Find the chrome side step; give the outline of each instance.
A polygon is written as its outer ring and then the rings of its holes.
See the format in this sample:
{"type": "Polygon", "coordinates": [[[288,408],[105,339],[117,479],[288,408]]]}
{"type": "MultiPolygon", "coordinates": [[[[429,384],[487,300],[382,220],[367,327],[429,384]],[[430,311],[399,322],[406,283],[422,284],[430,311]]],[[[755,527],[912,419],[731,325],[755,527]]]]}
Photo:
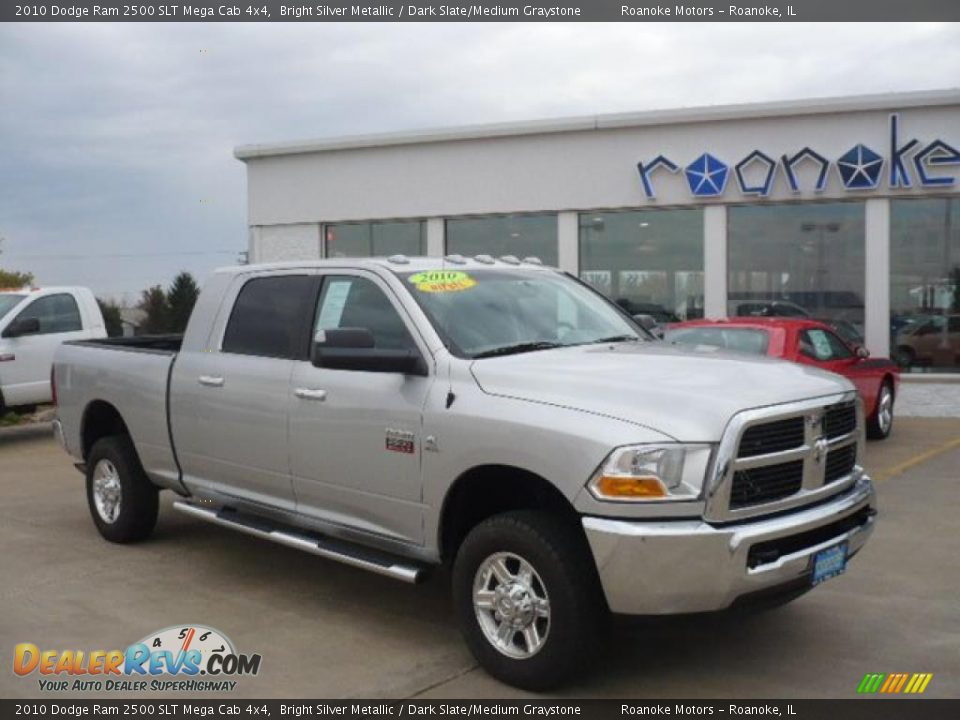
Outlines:
{"type": "Polygon", "coordinates": [[[172,504],[177,510],[200,519],[290,547],[409,583],[417,583],[424,574],[424,568],[406,560],[375,550],[331,538],[314,537],[273,526],[270,520],[240,515],[234,512],[199,507],[188,502],[177,500],[172,504]]]}

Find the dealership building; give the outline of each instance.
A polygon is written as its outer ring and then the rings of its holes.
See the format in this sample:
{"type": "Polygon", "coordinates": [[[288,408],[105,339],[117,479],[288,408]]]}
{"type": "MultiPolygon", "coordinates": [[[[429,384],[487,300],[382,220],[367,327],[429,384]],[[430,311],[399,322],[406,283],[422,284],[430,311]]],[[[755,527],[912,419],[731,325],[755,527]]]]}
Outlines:
{"type": "Polygon", "coordinates": [[[630,310],[668,320],[743,314],[786,313],[830,319],[846,333],[860,332],[873,355],[896,353],[913,372],[927,376],[960,371],[960,89],[618,114],[239,147],[234,154],[247,165],[251,262],[403,254],[535,257],[577,275],[630,310]]]}

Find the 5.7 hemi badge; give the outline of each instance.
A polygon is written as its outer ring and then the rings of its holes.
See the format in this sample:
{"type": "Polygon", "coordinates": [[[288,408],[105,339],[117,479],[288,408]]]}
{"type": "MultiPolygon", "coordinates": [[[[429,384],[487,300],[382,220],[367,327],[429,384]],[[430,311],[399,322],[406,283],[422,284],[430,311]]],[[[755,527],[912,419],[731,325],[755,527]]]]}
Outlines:
{"type": "Polygon", "coordinates": [[[387,428],[386,432],[385,441],[385,450],[407,454],[415,454],[415,437],[414,433],[401,430],[387,428]]]}

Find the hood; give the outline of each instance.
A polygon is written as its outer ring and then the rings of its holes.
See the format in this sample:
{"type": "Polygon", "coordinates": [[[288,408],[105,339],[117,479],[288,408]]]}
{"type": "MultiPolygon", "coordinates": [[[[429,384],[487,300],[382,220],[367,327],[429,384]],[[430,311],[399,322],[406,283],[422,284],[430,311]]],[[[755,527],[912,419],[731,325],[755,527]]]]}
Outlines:
{"type": "Polygon", "coordinates": [[[853,390],[853,385],[841,376],[810,367],[765,357],[728,353],[709,348],[682,348],[662,342],[630,342],[607,345],[576,346],[473,361],[471,371],[482,390],[488,394],[565,407],[615,418],[647,427],[683,442],[717,442],[731,417],[742,410],[808,399],[853,390]]]}

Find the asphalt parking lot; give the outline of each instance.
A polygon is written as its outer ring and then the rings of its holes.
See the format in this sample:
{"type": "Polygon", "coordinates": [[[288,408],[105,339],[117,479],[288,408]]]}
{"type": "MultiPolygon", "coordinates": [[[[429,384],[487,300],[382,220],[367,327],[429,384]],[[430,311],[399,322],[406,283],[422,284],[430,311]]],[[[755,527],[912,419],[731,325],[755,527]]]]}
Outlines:
{"type": "MultiPolygon", "coordinates": [[[[263,665],[259,676],[242,679],[233,697],[522,697],[524,693],[500,684],[478,669],[462,643],[452,617],[445,576],[439,574],[421,586],[409,586],[207,524],[173,511],[165,497],[156,534],[146,543],[121,548],[102,541],[88,516],[82,479],[44,427],[0,430],[0,635],[7,670],[0,673],[0,697],[40,697],[36,677],[18,678],[10,670],[14,644],[29,641],[43,648],[120,649],[156,630],[181,623],[201,623],[223,630],[241,652],[262,654],[263,665]]],[[[711,616],[631,623],[611,635],[594,673],[558,694],[572,697],[719,698],[851,698],[865,672],[933,672],[925,697],[960,697],[960,528],[957,480],[960,467],[960,419],[900,418],[889,442],[868,444],[867,468],[877,480],[881,517],[873,539],[844,574],[784,608],[749,617],[711,616]]]]}

